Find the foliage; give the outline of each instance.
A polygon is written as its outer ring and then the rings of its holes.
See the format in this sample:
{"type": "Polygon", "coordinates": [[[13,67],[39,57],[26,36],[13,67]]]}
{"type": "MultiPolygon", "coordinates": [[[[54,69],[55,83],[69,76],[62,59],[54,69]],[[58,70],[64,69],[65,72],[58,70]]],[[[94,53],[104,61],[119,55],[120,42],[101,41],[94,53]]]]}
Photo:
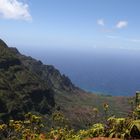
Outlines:
{"type": "MultiPolygon", "coordinates": [[[[0,126],[0,137],[1,135],[3,139],[16,140],[51,140],[49,139],[56,140],[81,140],[85,138],[101,136],[103,136],[104,132],[104,128],[103,124],[95,124],[88,130],[81,130],[76,133],[73,129],[69,129],[68,127],[57,127],[57,129],[51,128],[51,130],[45,133],[44,130],[45,130],[42,121],[41,117],[39,116],[34,115],[30,113],[29,113],[25,115],[25,119],[24,121],[20,121],[10,120],[8,124],[6,124],[2,123],[0,126]]],[[[61,116],[57,115],[56,114],[55,119],[58,121],[60,117],[61,116]]]]}
{"type": "Polygon", "coordinates": [[[128,125],[129,127],[129,122],[130,120],[125,119],[127,118],[119,118],[111,117],[108,119],[107,132],[108,130],[107,134],[108,133],[107,135],[112,138],[114,137],[117,138],[121,138],[122,139],[130,137],[130,133],[129,129],[128,125]]]}
{"type": "Polygon", "coordinates": [[[90,138],[99,137],[103,137],[118,138],[125,139],[140,138],[140,120],[135,120],[132,118],[117,118],[113,116],[107,119],[107,123],[103,124],[101,123],[93,124],[89,129],[85,130],[73,131],[75,130],[71,129],[64,123],[66,119],[64,115],[61,112],[57,111],[59,112],[55,112],[52,116],[52,120],[55,125],[54,127],[53,127],[49,130],[47,130],[41,117],[37,115],[34,115],[31,113],[26,114],[24,120],[18,120],[20,121],[14,120],[10,120],[8,124],[1,123],[0,126],[0,135],[2,140],[49,140],[84,140],[90,138]]]}
{"type": "Polygon", "coordinates": [[[68,126],[68,120],[64,115],[62,112],[58,111],[57,111],[53,113],[52,116],[52,127],[55,128],[64,128],[68,126]]]}
{"type": "Polygon", "coordinates": [[[8,124],[4,124],[4,123],[0,125],[0,132],[1,136],[2,136],[6,139],[13,140],[18,139],[16,140],[21,139],[27,139],[25,138],[31,139],[35,139],[36,137],[40,137],[41,132],[44,127],[44,125],[42,123],[41,117],[34,115],[30,113],[29,113],[25,115],[25,120],[21,121],[20,119],[20,121],[10,120],[8,124]]]}
{"type": "Polygon", "coordinates": [[[100,124],[95,124],[90,128],[87,130],[80,130],[78,134],[79,135],[81,139],[86,138],[90,138],[102,136],[104,135],[104,125],[99,123],[100,124]]]}

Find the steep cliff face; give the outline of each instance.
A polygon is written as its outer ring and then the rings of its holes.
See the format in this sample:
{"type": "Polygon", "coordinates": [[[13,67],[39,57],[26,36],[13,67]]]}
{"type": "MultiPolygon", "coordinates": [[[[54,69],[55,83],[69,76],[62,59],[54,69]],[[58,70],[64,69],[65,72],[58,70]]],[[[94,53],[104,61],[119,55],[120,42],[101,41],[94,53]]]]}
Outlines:
{"type": "Polygon", "coordinates": [[[54,95],[59,95],[60,92],[63,93],[65,92],[66,94],[71,93],[77,89],[72,83],[68,77],[64,75],[61,75],[59,71],[52,66],[50,65],[45,65],[41,63],[43,62],[35,60],[31,57],[28,57],[21,54],[19,52],[16,48],[9,48],[1,39],[0,41],[0,117],[4,120],[10,119],[9,118],[9,117],[13,118],[18,119],[22,118],[23,114],[30,111],[38,112],[42,114],[50,114],[55,106],[55,102],[54,95]]]}
{"type": "Polygon", "coordinates": [[[30,70],[20,59],[9,47],[1,40],[0,41],[0,117],[4,120],[8,119],[9,117],[16,118],[22,118],[22,116],[25,112],[32,111],[39,112],[43,114],[46,114],[51,113],[52,109],[55,105],[54,96],[54,92],[46,82],[35,73],[30,70]]]}
{"type": "Polygon", "coordinates": [[[33,72],[38,75],[41,79],[46,81],[49,86],[54,89],[61,90],[71,91],[76,89],[78,87],[75,87],[75,86],[67,76],[63,75],[62,76],[60,72],[58,71],[60,70],[55,69],[54,66],[50,65],[45,65],[40,61],[36,61],[38,60],[31,58],[33,57],[28,57],[20,54],[16,48],[10,48],[15,55],[17,55],[20,60],[25,66],[29,68],[29,70],[33,72]]]}

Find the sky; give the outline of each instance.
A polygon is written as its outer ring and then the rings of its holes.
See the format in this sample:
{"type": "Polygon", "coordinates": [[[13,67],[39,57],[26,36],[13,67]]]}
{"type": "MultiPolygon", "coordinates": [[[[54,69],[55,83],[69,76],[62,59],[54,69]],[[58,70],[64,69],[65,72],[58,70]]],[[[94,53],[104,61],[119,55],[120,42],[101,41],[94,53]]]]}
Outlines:
{"type": "Polygon", "coordinates": [[[51,48],[56,49],[66,49],[87,50],[93,48],[113,48],[126,49],[139,50],[140,46],[140,20],[139,16],[140,12],[140,0],[0,0],[0,37],[7,42],[9,46],[13,46],[22,49],[41,49],[43,50],[51,48]]]}

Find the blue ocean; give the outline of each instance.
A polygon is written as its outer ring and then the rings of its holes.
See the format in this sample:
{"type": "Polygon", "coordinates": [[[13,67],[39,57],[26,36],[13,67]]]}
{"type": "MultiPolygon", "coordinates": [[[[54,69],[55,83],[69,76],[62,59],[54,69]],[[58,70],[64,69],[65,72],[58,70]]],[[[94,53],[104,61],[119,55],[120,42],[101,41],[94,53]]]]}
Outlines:
{"type": "Polygon", "coordinates": [[[37,59],[40,59],[43,63],[53,65],[58,69],[59,69],[61,73],[67,75],[75,85],[87,91],[93,92],[95,93],[111,95],[120,96],[131,96],[135,94],[135,91],[140,90],[140,50],[138,49],[125,49],[121,48],[117,49],[113,48],[106,48],[102,49],[96,48],[93,48],[89,49],[85,49],[81,50],[75,49],[48,49],[42,50],[26,51],[22,50],[23,54],[30,55],[37,59]]]}

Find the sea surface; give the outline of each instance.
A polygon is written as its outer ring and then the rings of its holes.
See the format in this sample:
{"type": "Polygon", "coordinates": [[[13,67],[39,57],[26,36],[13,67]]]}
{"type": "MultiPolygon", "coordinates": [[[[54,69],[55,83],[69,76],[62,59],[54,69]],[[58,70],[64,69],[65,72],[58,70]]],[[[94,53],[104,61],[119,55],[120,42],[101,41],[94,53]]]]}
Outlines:
{"type": "Polygon", "coordinates": [[[75,85],[80,87],[85,90],[102,94],[105,94],[119,96],[131,96],[135,94],[135,91],[140,90],[140,50],[138,49],[127,49],[121,48],[117,49],[113,48],[102,48],[81,49],[83,50],[75,49],[55,49],[57,48],[47,49],[47,48],[43,50],[37,49],[39,50],[30,50],[26,49],[26,50],[22,49],[21,52],[27,55],[31,55],[33,57],[37,59],[40,59],[43,63],[53,65],[62,73],[68,76],[75,85]]]}

